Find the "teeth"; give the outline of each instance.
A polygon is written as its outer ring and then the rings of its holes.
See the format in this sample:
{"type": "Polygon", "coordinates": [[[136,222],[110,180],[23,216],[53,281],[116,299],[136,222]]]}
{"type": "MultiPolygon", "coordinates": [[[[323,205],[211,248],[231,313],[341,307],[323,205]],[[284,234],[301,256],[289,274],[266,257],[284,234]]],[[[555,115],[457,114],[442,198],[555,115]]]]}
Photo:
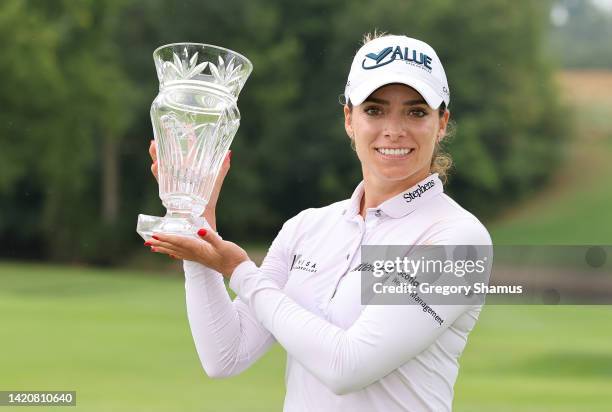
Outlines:
{"type": "Polygon", "coordinates": [[[377,151],[382,154],[385,155],[390,155],[399,156],[409,154],[413,149],[404,148],[400,149],[379,148],[378,147],[377,151]]]}

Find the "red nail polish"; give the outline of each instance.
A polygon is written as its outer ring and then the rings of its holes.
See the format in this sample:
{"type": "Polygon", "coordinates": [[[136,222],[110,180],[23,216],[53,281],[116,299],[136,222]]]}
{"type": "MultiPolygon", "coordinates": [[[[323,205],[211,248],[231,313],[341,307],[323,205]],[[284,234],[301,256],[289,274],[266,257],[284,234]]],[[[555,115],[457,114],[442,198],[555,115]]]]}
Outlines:
{"type": "Polygon", "coordinates": [[[178,258],[174,255],[170,255],[170,256],[172,259],[176,259],[178,258]]]}
{"type": "Polygon", "coordinates": [[[151,247],[151,251],[153,252],[157,252],[156,251],[155,247],[151,247]]]}
{"type": "Polygon", "coordinates": [[[152,245],[151,242],[147,241],[144,243],[144,246],[151,246],[152,245]]]}
{"type": "Polygon", "coordinates": [[[206,230],[202,228],[203,229],[199,229],[198,232],[197,232],[200,237],[202,237],[206,236],[207,232],[206,230]]]}
{"type": "Polygon", "coordinates": [[[229,152],[228,157],[230,161],[232,156],[232,152],[230,149],[229,152]]]}
{"type": "Polygon", "coordinates": [[[158,236],[154,235],[151,237],[156,240],[160,240],[158,236]]]}

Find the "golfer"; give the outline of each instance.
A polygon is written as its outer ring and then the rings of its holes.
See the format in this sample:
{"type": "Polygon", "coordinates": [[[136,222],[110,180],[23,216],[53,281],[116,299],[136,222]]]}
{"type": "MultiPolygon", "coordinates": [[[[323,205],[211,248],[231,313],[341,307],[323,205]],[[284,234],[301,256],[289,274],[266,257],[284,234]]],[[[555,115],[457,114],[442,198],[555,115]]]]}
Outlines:
{"type": "Polygon", "coordinates": [[[349,199],[320,208],[306,209],[285,223],[270,248],[260,268],[256,266],[241,247],[223,239],[214,231],[214,207],[221,183],[229,167],[229,158],[225,161],[209,210],[204,214],[208,221],[199,232],[200,239],[158,234],[148,244],[156,252],[168,254],[184,260],[188,317],[197,351],[206,373],[212,377],[235,376],[252,365],[277,341],[287,351],[285,411],[451,411],[454,385],[458,374],[460,356],[479,315],[481,305],[432,305],[427,311],[418,305],[363,305],[361,301],[361,245],[491,245],[490,235],[480,221],[444,193],[443,186],[450,159],[438,150],[448,126],[450,94],[445,72],[435,51],[426,43],[406,36],[386,35],[367,40],[355,55],[345,88],[344,125],[361,165],[363,179],[349,199]],[[231,301],[222,278],[230,278],[230,286],[239,297],[231,301]]]}

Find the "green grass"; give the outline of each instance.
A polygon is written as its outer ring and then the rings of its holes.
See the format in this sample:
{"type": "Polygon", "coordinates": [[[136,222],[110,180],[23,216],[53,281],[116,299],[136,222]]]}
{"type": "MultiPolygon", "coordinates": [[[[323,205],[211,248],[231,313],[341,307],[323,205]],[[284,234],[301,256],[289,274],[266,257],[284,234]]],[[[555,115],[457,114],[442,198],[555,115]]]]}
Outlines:
{"type": "Polygon", "coordinates": [[[283,399],[284,352],[277,347],[248,372],[230,380],[211,380],[204,375],[191,338],[184,306],[184,283],[178,277],[151,277],[120,271],[104,271],[75,268],[1,264],[0,269],[0,309],[2,329],[0,360],[0,390],[77,390],[78,411],[263,411],[279,409],[283,399]]]}
{"type": "MultiPolygon", "coordinates": [[[[608,411],[612,402],[612,346],[608,344],[612,330],[609,326],[612,315],[612,307],[578,306],[492,306],[485,309],[462,358],[462,368],[456,388],[456,411],[463,412],[493,411],[502,412],[519,410],[523,412],[548,411],[608,411]]],[[[576,133],[567,146],[568,157],[550,186],[534,194],[531,198],[488,226],[495,244],[612,244],[612,191],[609,183],[612,179],[612,164],[609,160],[612,150],[612,101],[606,100],[594,105],[585,104],[574,110],[576,133]]]]}
{"type": "Polygon", "coordinates": [[[461,369],[456,387],[455,411],[502,411],[607,411],[612,403],[612,394],[609,390],[612,379],[612,347],[608,344],[612,334],[612,329],[608,327],[612,318],[612,307],[568,306],[487,306],[484,310],[461,359],[461,369]]]}
{"type": "MultiPolygon", "coordinates": [[[[594,102],[587,96],[575,95],[582,90],[574,84],[566,84],[571,90],[565,91],[569,98],[586,100],[584,104],[569,103],[575,127],[571,140],[566,145],[567,158],[549,186],[534,192],[530,198],[515,207],[508,213],[487,225],[496,244],[612,244],[612,161],[612,100],[608,94],[594,102]]],[[[607,78],[612,79],[612,73],[607,78]]]]}
{"type": "MultiPolygon", "coordinates": [[[[184,306],[184,283],[179,276],[144,276],[140,273],[37,265],[0,264],[0,310],[2,327],[0,361],[0,390],[77,390],[78,411],[273,411],[283,409],[285,354],[278,346],[243,375],[223,380],[211,380],[203,374],[190,334],[184,306]]],[[[609,389],[612,378],[612,310],[608,307],[489,306],[485,308],[463,356],[456,391],[455,410],[459,412],[498,411],[607,411],[612,403],[612,394],[609,389]]]]}

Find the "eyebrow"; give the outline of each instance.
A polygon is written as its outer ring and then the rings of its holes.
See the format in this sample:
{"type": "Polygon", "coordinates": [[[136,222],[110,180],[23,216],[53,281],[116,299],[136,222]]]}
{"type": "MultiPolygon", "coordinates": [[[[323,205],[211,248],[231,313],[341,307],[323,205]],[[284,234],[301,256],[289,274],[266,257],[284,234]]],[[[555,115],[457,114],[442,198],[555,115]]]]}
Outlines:
{"type": "MultiPolygon", "coordinates": [[[[386,100],[373,97],[369,97],[363,102],[371,102],[385,105],[389,105],[391,103],[390,102],[386,100]]],[[[404,103],[401,104],[410,106],[413,105],[422,104],[426,104],[425,100],[421,98],[421,99],[408,100],[403,102],[404,103]]]]}

